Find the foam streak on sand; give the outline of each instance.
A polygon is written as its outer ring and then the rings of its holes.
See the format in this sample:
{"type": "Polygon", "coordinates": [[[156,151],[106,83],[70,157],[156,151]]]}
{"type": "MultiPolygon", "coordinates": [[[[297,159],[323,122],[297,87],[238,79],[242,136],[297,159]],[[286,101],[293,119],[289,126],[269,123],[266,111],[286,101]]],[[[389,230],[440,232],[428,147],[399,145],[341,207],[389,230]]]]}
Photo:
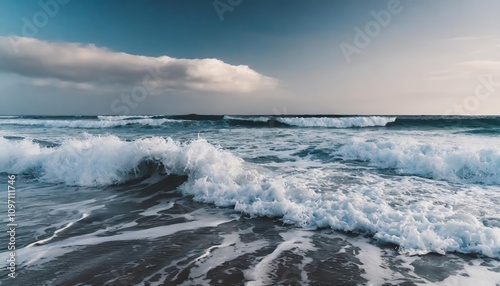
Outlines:
{"type": "Polygon", "coordinates": [[[263,240],[255,241],[246,243],[241,241],[240,236],[252,233],[251,229],[247,229],[247,230],[232,234],[222,235],[223,241],[219,244],[210,247],[201,255],[192,260],[193,262],[188,266],[193,266],[189,272],[189,282],[186,282],[182,285],[205,284],[209,284],[210,280],[207,280],[206,274],[211,270],[237,258],[250,253],[254,253],[267,245],[267,241],[263,240]]]}
{"type": "MultiPolygon", "coordinates": [[[[55,231],[51,237],[34,242],[26,246],[27,248],[40,245],[45,244],[49,242],[55,238],[61,233],[65,230],[71,227],[75,222],[71,222],[70,222],[63,227],[55,231]]],[[[80,219],[76,221],[77,222],[87,217],[88,215],[88,213],[84,213],[80,219]]]]}
{"type": "MultiPolygon", "coordinates": [[[[311,242],[310,236],[313,234],[303,231],[294,231],[281,234],[284,240],[284,241],[277,246],[274,251],[261,259],[253,268],[246,271],[245,274],[245,278],[250,281],[245,284],[249,286],[270,285],[271,283],[269,272],[273,270],[275,266],[273,265],[274,261],[282,255],[286,251],[298,252],[302,254],[303,265],[307,264],[310,261],[305,257],[304,253],[315,249],[311,242]]],[[[306,272],[302,271],[302,278],[301,285],[309,285],[306,272]]]]}

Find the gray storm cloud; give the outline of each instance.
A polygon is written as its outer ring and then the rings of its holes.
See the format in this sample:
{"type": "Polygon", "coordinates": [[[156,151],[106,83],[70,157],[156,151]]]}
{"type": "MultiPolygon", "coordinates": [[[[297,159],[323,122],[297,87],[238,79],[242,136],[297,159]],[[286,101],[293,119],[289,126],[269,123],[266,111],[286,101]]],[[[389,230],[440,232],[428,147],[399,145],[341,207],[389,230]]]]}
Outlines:
{"type": "Polygon", "coordinates": [[[245,93],[261,89],[275,88],[278,84],[276,79],[262,75],[245,65],[231,65],[217,59],[178,59],[166,56],[152,57],[117,52],[90,44],[86,45],[78,43],[50,42],[24,37],[0,37],[0,71],[17,74],[32,79],[32,84],[39,86],[51,86],[63,88],[91,89],[95,87],[104,87],[142,84],[153,86],[158,90],[189,90],[213,92],[245,93]]]}

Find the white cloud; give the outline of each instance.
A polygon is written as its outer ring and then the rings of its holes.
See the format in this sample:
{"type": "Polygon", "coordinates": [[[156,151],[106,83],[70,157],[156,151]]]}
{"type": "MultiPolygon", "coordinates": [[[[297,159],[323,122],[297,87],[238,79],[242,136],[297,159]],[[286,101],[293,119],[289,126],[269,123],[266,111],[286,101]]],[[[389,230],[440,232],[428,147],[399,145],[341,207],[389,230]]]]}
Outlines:
{"type": "Polygon", "coordinates": [[[189,90],[213,92],[243,93],[265,88],[273,88],[277,86],[277,80],[263,75],[244,65],[231,65],[217,59],[178,59],[166,56],[152,57],[117,52],[90,44],[86,45],[78,43],[50,42],[24,37],[6,37],[0,36],[0,71],[17,74],[33,79],[32,84],[39,86],[53,86],[59,88],[91,89],[96,87],[123,86],[131,86],[141,84],[156,91],[160,90],[189,90]]]}

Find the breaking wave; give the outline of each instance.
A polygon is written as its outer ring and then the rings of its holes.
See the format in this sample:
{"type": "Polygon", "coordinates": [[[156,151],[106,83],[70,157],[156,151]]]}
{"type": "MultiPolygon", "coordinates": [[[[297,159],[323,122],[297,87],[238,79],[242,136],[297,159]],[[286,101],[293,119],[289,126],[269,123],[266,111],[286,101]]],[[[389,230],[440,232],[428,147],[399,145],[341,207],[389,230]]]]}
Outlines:
{"type": "Polygon", "coordinates": [[[460,148],[443,144],[418,142],[409,138],[373,139],[369,140],[358,138],[353,138],[346,144],[333,151],[331,155],[347,160],[358,160],[365,161],[378,168],[395,169],[399,174],[414,175],[429,178],[461,183],[496,184],[500,184],[500,146],[492,146],[488,148],[471,146],[460,148]]]}
{"type": "MultiPolygon", "coordinates": [[[[339,230],[370,234],[377,240],[398,244],[403,251],[412,254],[422,254],[430,252],[443,253],[449,251],[480,254],[500,258],[500,228],[487,226],[476,216],[446,205],[419,200],[398,206],[392,205],[393,194],[373,185],[353,186],[349,192],[316,189],[313,176],[306,178],[290,175],[278,174],[245,162],[231,153],[211,144],[202,138],[188,142],[179,142],[169,138],[156,137],[125,141],[115,136],[88,136],[78,139],[69,139],[54,147],[44,147],[28,139],[18,140],[0,139],[0,172],[29,174],[43,181],[82,186],[103,186],[125,182],[140,175],[145,162],[156,164],[166,173],[189,176],[187,180],[178,189],[181,193],[201,202],[227,207],[255,216],[279,217],[285,222],[304,227],[329,227],[339,230]]],[[[360,142],[351,145],[367,152],[362,157],[381,163],[384,156],[388,158],[395,156],[393,148],[360,142]]],[[[460,153],[449,153],[449,160],[459,160],[460,153]]],[[[498,153],[491,153],[493,162],[498,167],[498,153]]],[[[398,166],[402,160],[389,160],[390,164],[398,166]]],[[[419,164],[419,154],[411,158],[419,164]]],[[[354,153],[345,146],[344,154],[354,153]]],[[[425,152],[435,152],[420,150],[420,157],[425,152]]]]}
{"type": "Polygon", "coordinates": [[[369,127],[386,126],[388,123],[396,121],[396,117],[381,117],[377,116],[357,117],[285,117],[263,116],[228,116],[224,116],[224,120],[243,125],[266,126],[279,126],[302,127],[312,127],[335,128],[369,127]]]}
{"type": "Polygon", "coordinates": [[[366,127],[387,126],[385,125],[396,120],[396,117],[386,117],[371,116],[367,117],[344,117],[340,118],[320,117],[316,118],[290,117],[279,117],[275,120],[292,126],[305,127],[317,127],[340,128],[362,127],[366,127]]]}

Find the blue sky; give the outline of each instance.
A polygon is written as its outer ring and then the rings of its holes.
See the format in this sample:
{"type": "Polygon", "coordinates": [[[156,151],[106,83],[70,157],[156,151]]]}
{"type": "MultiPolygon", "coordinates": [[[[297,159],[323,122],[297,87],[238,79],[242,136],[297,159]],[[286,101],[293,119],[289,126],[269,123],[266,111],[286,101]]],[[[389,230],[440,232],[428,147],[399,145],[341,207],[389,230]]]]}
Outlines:
{"type": "Polygon", "coordinates": [[[192,113],[244,114],[303,113],[380,114],[500,114],[500,37],[498,13],[500,2],[492,0],[477,2],[461,0],[429,1],[394,0],[366,1],[223,0],[213,1],[190,0],[174,1],[92,1],[58,0],[25,1],[3,0],[0,4],[0,88],[0,114],[169,114],[192,113]],[[145,87],[142,79],[155,68],[161,69],[164,77],[145,87]],[[356,44],[356,37],[364,39],[363,45],[356,44]]]}

